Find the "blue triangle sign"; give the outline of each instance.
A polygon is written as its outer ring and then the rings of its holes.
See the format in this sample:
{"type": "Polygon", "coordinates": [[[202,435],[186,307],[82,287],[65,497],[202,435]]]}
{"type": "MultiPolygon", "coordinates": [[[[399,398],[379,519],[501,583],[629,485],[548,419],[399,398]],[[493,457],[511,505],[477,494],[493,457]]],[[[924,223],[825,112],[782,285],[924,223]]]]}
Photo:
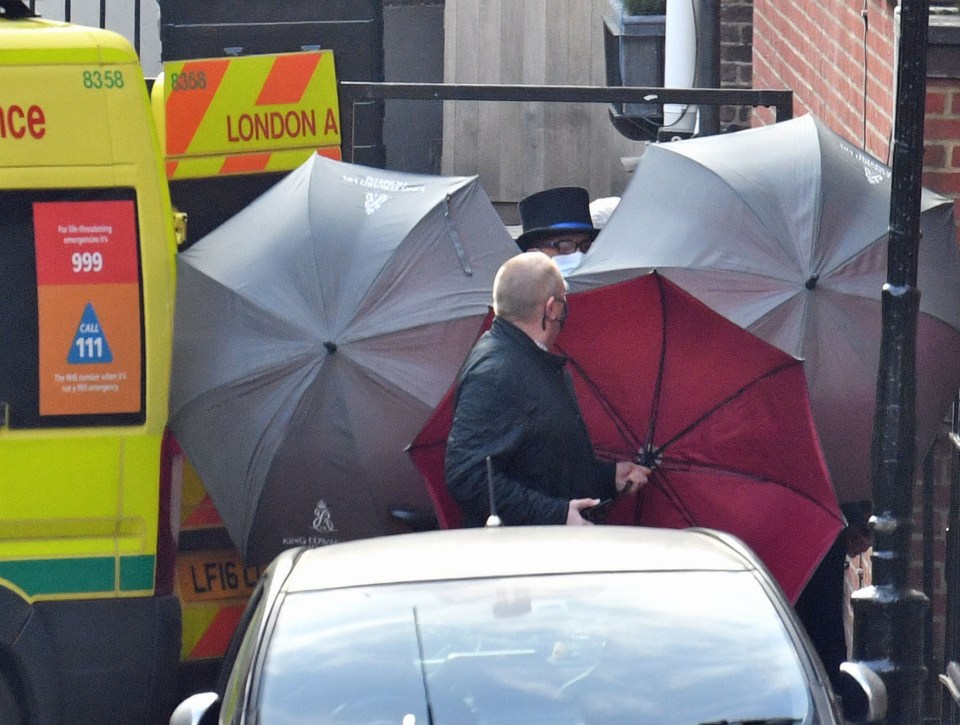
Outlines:
{"type": "Polygon", "coordinates": [[[96,364],[109,363],[113,362],[113,356],[101,327],[100,323],[92,304],[88,302],[84,310],[70,351],[67,358],[68,364],[96,364]]]}

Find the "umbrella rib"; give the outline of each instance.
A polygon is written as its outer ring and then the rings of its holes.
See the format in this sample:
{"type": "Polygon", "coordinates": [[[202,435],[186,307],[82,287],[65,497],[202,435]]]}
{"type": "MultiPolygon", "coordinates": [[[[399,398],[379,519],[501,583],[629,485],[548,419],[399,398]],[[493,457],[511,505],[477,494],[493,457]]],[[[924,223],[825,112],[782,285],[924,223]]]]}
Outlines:
{"type": "MultiPolygon", "coordinates": [[[[655,431],[663,382],[667,343],[667,335],[666,330],[667,302],[664,279],[660,274],[655,271],[651,273],[656,279],[660,299],[661,323],[661,337],[660,352],[646,436],[642,446],[638,451],[637,461],[648,466],[655,467],[656,454],[654,450],[655,431]]],[[[600,389],[586,373],[573,356],[558,348],[559,352],[566,354],[570,363],[590,389],[604,410],[610,417],[625,444],[633,448],[638,448],[638,438],[633,434],[624,418],[620,415],[609,401],[600,393],[600,389]]],[[[702,418],[693,424],[698,424],[702,418]]]]}
{"type": "Polygon", "coordinates": [[[695,428],[721,408],[742,395],[751,388],[760,382],[776,375],[801,363],[798,359],[791,359],[771,369],[756,377],[729,395],[718,402],[664,443],[658,448],[660,452],[664,451],[671,445],[695,428]]]}
{"type": "Polygon", "coordinates": [[[446,229],[450,237],[462,269],[467,276],[472,276],[473,272],[463,246],[459,235],[453,223],[450,211],[451,194],[447,194],[443,201],[443,215],[446,229]]]}
{"type": "MultiPolygon", "coordinates": [[[[625,444],[629,447],[635,448],[637,444],[637,438],[630,429],[626,421],[601,392],[599,387],[574,358],[568,356],[568,361],[591,391],[613,423],[625,444]]],[[[565,354],[562,349],[557,348],[561,353],[565,354]]]]}
{"type": "MultiPolygon", "coordinates": [[[[665,476],[657,469],[653,473],[650,479],[650,483],[658,488],[674,507],[678,513],[682,515],[689,525],[693,526],[697,525],[697,521],[690,510],[681,498],[674,487],[670,485],[665,476]]],[[[637,508],[638,514],[642,509],[642,496],[638,496],[637,501],[637,508]]]]}
{"type": "Polygon", "coordinates": [[[648,466],[654,457],[653,450],[653,442],[655,438],[655,432],[664,374],[664,370],[667,346],[667,307],[666,294],[662,277],[654,270],[660,299],[661,325],[661,337],[660,354],[651,407],[646,439],[641,454],[642,462],[648,466]]]}
{"type": "MultiPolygon", "coordinates": [[[[744,479],[757,483],[777,486],[807,501],[837,520],[842,521],[840,517],[820,500],[813,496],[787,483],[763,476],[728,469],[697,462],[683,461],[685,470],[698,469],[722,475],[744,479]]],[[[680,500],[673,487],[669,485],[665,475],[659,475],[652,482],[676,505],[680,505],[680,500]],[[670,489],[669,494],[666,489],[670,489]]],[[[682,506],[682,513],[692,524],[694,520],[686,507],[682,506]]],[[[678,466],[666,466],[667,470],[672,467],[680,468],[678,466]]]]}

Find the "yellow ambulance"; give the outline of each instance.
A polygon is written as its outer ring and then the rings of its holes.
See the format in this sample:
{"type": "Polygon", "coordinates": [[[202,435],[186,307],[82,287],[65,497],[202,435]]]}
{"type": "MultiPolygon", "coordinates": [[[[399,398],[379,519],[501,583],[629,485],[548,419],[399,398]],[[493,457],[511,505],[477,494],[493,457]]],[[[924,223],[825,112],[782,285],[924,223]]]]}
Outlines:
{"type": "Polygon", "coordinates": [[[0,461],[0,724],[82,722],[88,725],[165,722],[176,701],[196,683],[207,690],[260,569],[242,565],[197,474],[166,429],[174,315],[176,249],[185,234],[182,215],[172,209],[170,191],[185,183],[184,196],[217,197],[217,184],[246,174],[253,184],[296,167],[312,152],[340,158],[340,136],[334,61],[329,51],[170,62],[153,87],[153,108],[137,55],[126,39],[109,31],[40,19],[20,0],[0,0],[0,461]]]}
{"type": "Polygon", "coordinates": [[[164,459],[175,284],[175,243],[168,187],[140,61],[128,41],[113,32],[38,19],[22,4],[6,0],[0,8],[0,404],[0,723],[161,723],[177,693],[174,680],[180,649],[180,610],[173,588],[175,570],[169,459],[164,459]]]}

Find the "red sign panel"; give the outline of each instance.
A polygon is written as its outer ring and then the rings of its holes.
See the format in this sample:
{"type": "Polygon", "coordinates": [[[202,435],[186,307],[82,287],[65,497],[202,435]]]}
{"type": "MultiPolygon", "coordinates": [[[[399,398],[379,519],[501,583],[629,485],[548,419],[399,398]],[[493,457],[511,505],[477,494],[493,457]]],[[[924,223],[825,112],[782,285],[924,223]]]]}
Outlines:
{"type": "Polygon", "coordinates": [[[38,285],[64,285],[118,283],[138,283],[138,267],[134,205],[132,201],[93,201],[89,202],[51,202],[34,204],[34,213],[38,285]]]}

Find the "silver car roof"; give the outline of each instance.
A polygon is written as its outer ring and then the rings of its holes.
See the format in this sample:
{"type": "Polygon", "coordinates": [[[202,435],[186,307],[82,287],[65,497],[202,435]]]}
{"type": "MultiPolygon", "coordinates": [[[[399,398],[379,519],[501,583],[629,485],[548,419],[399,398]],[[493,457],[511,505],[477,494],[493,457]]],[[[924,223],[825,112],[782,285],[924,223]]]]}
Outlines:
{"type": "Polygon", "coordinates": [[[303,551],[283,586],[287,592],[409,582],[565,573],[665,571],[745,571],[759,569],[756,559],[738,540],[720,533],[702,529],[675,530],[639,527],[595,526],[589,527],[537,526],[447,530],[394,535],[339,543],[303,551]]]}

